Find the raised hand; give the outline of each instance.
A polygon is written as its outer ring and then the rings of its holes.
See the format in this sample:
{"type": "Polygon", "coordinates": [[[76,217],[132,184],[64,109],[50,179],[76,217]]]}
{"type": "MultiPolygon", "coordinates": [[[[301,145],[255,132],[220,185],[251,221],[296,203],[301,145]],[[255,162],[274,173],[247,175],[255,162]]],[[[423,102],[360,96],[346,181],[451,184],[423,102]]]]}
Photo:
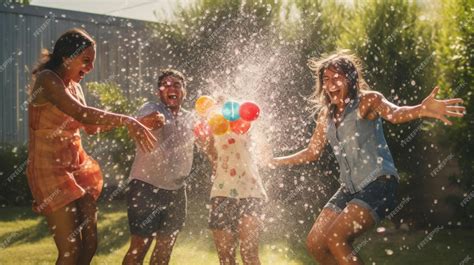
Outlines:
{"type": "Polygon", "coordinates": [[[158,112],[153,112],[139,119],[140,122],[144,125],[154,130],[155,129],[161,128],[164,124],[165,123],[165,119],[164,115],[158,112]]]}
{"type": "Polygon", "coordinates": [[[127,127],[128,131],[130,137],[134,139],[143,152],[150,152],[153,150],[154,144],[157,140],[153,135],[148,128],[135,119],[131,118],[129,118],[126,122],[127,127]]]}
{"type": "Polygon", "coordinates": [[[452,122],[447,117],[464,117],[465,107],[457,105],[463,103],[463,101],[461,98],[457,98],[440,100],[436,99],[436,96],[439,90],[437,85],[430,94],[430,95],[423,100],[421,106],[421,115],[427,117],[435,118],[440,120],[448,125],[452,125],[452,122]]]}

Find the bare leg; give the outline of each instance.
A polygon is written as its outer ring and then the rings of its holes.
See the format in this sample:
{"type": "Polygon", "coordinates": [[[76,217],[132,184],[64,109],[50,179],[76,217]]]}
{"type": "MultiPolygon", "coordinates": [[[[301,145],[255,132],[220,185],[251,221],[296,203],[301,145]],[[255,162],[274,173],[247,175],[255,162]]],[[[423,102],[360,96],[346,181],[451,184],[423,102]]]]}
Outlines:
{"type": "Polygon", "coordinates": [[[220,265],[236,265],[236,259],[235,257],[236,253],[236,249],[237,239],[235,234],[233,231],[226,229],[219,230],[215,229],[211,231],[213,231],[213,235],[217,250],[219,258],[220,265]]]}
{"type": "Polygon", "coordinates": [[[141,237],[137,235],[132,235],[131,237],[131,241],[130,246],[126,254],[122,263],[124,265],[139,265],[143,264],[143,261],[150,246],[153,239],[153,237],[141,237]]]}
{"type": "Polygon", "coordinates": [[[310,253],[320,264],[325,265],[337,265],[336,259],[332,255],[329,249],[327,236],[329,229],[340,213],[330,208],[324,208],[316,220],[312,228],[307,237],[306,245],[310,253]]]}
{"type": "Polygon", "coordinates": [[[155,265],[167,265],[169,262],[174,245],[177,237],[178,231],[177,232],[170,235],[162,235],[158,234],[156,237],[156,243],[151,259],[150,264],[155,265]]]}
{"type": "Polygon", "coordinates": [[[92,259],[96,252],[98,243],[97,228],[97,206],[96,202],[92,196],[88,194],[77,200],[79,223],[78,229],[81,231],[82,241],[81,250],[78,262],[79,265],[86,265],[90,264],[92,259]]]}
{"type": "Polygon", "coordinates": [[[328,241],[329,248],[331,252],[336,259],[339,265],[353,264],[358,265],[363,263],[357,253],[353,253],[353,249],[351,243],[355,238],[371,228],[375,225],[375,221],[372,216],[369,210],[350,202],[340,215],[335,219],[328,232],[329,236],[328,241]]]}
{"type": "Polygon", "coordinates": [[[80,233],[77,229],[79,221],[76,205],[76,202],[72,202],[66,206],[50,214],[46,215],[46,219],[50,230],[53,236],[58,252],[58,257],[56,261],[56,265],[73,265],[77,264],[80,255],[81,247],[81,240],[80,233]]]}
{"type": "Polygon", "coordinates": [[[240,251],[244,265],[260,265],[259,254],[259,239],[262,225],[260,220],[256,217],[251,216],[247,215],[243,215],[240,220],[239,225],[240,251]]]}

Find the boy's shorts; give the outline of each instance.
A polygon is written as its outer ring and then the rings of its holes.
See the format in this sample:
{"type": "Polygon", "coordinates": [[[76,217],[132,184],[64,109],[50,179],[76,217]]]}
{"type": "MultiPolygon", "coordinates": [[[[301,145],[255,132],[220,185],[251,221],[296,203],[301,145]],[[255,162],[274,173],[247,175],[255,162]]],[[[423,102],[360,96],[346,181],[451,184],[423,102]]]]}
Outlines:
{"type": "Polygon", "coordinates": [[[186,194],[185,186],[177,190],[169,190],[161,189],[140,180],[134,179],[129,183],[129,190],[127,194],[127,207],[129,224],[130,230],[132,235],[137,235],[143,237],[149,237],[156,234],[168,235],[177,234],[185,224],[187,201],[186,194]]]}

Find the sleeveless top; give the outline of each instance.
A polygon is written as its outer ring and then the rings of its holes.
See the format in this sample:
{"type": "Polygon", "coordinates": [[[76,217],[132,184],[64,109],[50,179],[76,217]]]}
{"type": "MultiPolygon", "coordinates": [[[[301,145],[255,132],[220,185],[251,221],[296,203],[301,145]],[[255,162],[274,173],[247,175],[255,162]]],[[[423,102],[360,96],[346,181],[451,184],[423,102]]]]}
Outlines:
{"type": "Polygon", "coordinates": [[[392,156],[384,136],[382,121],[380,117],[374,120],[363,119],[359,117],[358,112],[360,98],[356,97],[347,104],[342,114],[342,119],[337,129],[333,119],[334,115],[334,107],[330,109],[327,127],[327,137],[329,142],[333,149],[334,153],[339,165],[341,184],[347,188],[352,194],[360,191],[377,178],[384,175],[392,175],[399,178],[392,156]]]}
{"type": "MultiPolygon", "coordinates": [[[[96,161],[89,157],[83,148],[79,129],[84,126],[82,124],[60,110],[50,102],[40,104],[30,103],[28,109],[29,125],[28,162],[27,171],[28,183],[34,199],[33,206],[33,211],[44,214],[50,213],[62,207],[88,193],[97,199],[102,189],[103,180],[99,165],[96,161]]],[[[77,99],[85,104],[84,97],[78,84],[73,84],[76,91],[72,92],[77,99]]]]}

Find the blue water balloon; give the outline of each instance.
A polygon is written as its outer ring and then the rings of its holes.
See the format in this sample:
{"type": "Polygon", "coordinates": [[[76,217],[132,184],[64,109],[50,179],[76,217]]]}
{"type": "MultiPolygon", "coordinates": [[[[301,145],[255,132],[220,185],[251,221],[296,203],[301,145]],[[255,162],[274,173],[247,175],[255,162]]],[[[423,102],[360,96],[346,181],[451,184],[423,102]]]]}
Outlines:
{"type": "Polygon", "coordinates": [[[230,121],[235,121],[239,119],[240,118],[239,111],[240,105],[238,102],[232,101],[229,101],[225,102],[222,108],[222,113],[225,119],[229,120],[230,121]]]}

